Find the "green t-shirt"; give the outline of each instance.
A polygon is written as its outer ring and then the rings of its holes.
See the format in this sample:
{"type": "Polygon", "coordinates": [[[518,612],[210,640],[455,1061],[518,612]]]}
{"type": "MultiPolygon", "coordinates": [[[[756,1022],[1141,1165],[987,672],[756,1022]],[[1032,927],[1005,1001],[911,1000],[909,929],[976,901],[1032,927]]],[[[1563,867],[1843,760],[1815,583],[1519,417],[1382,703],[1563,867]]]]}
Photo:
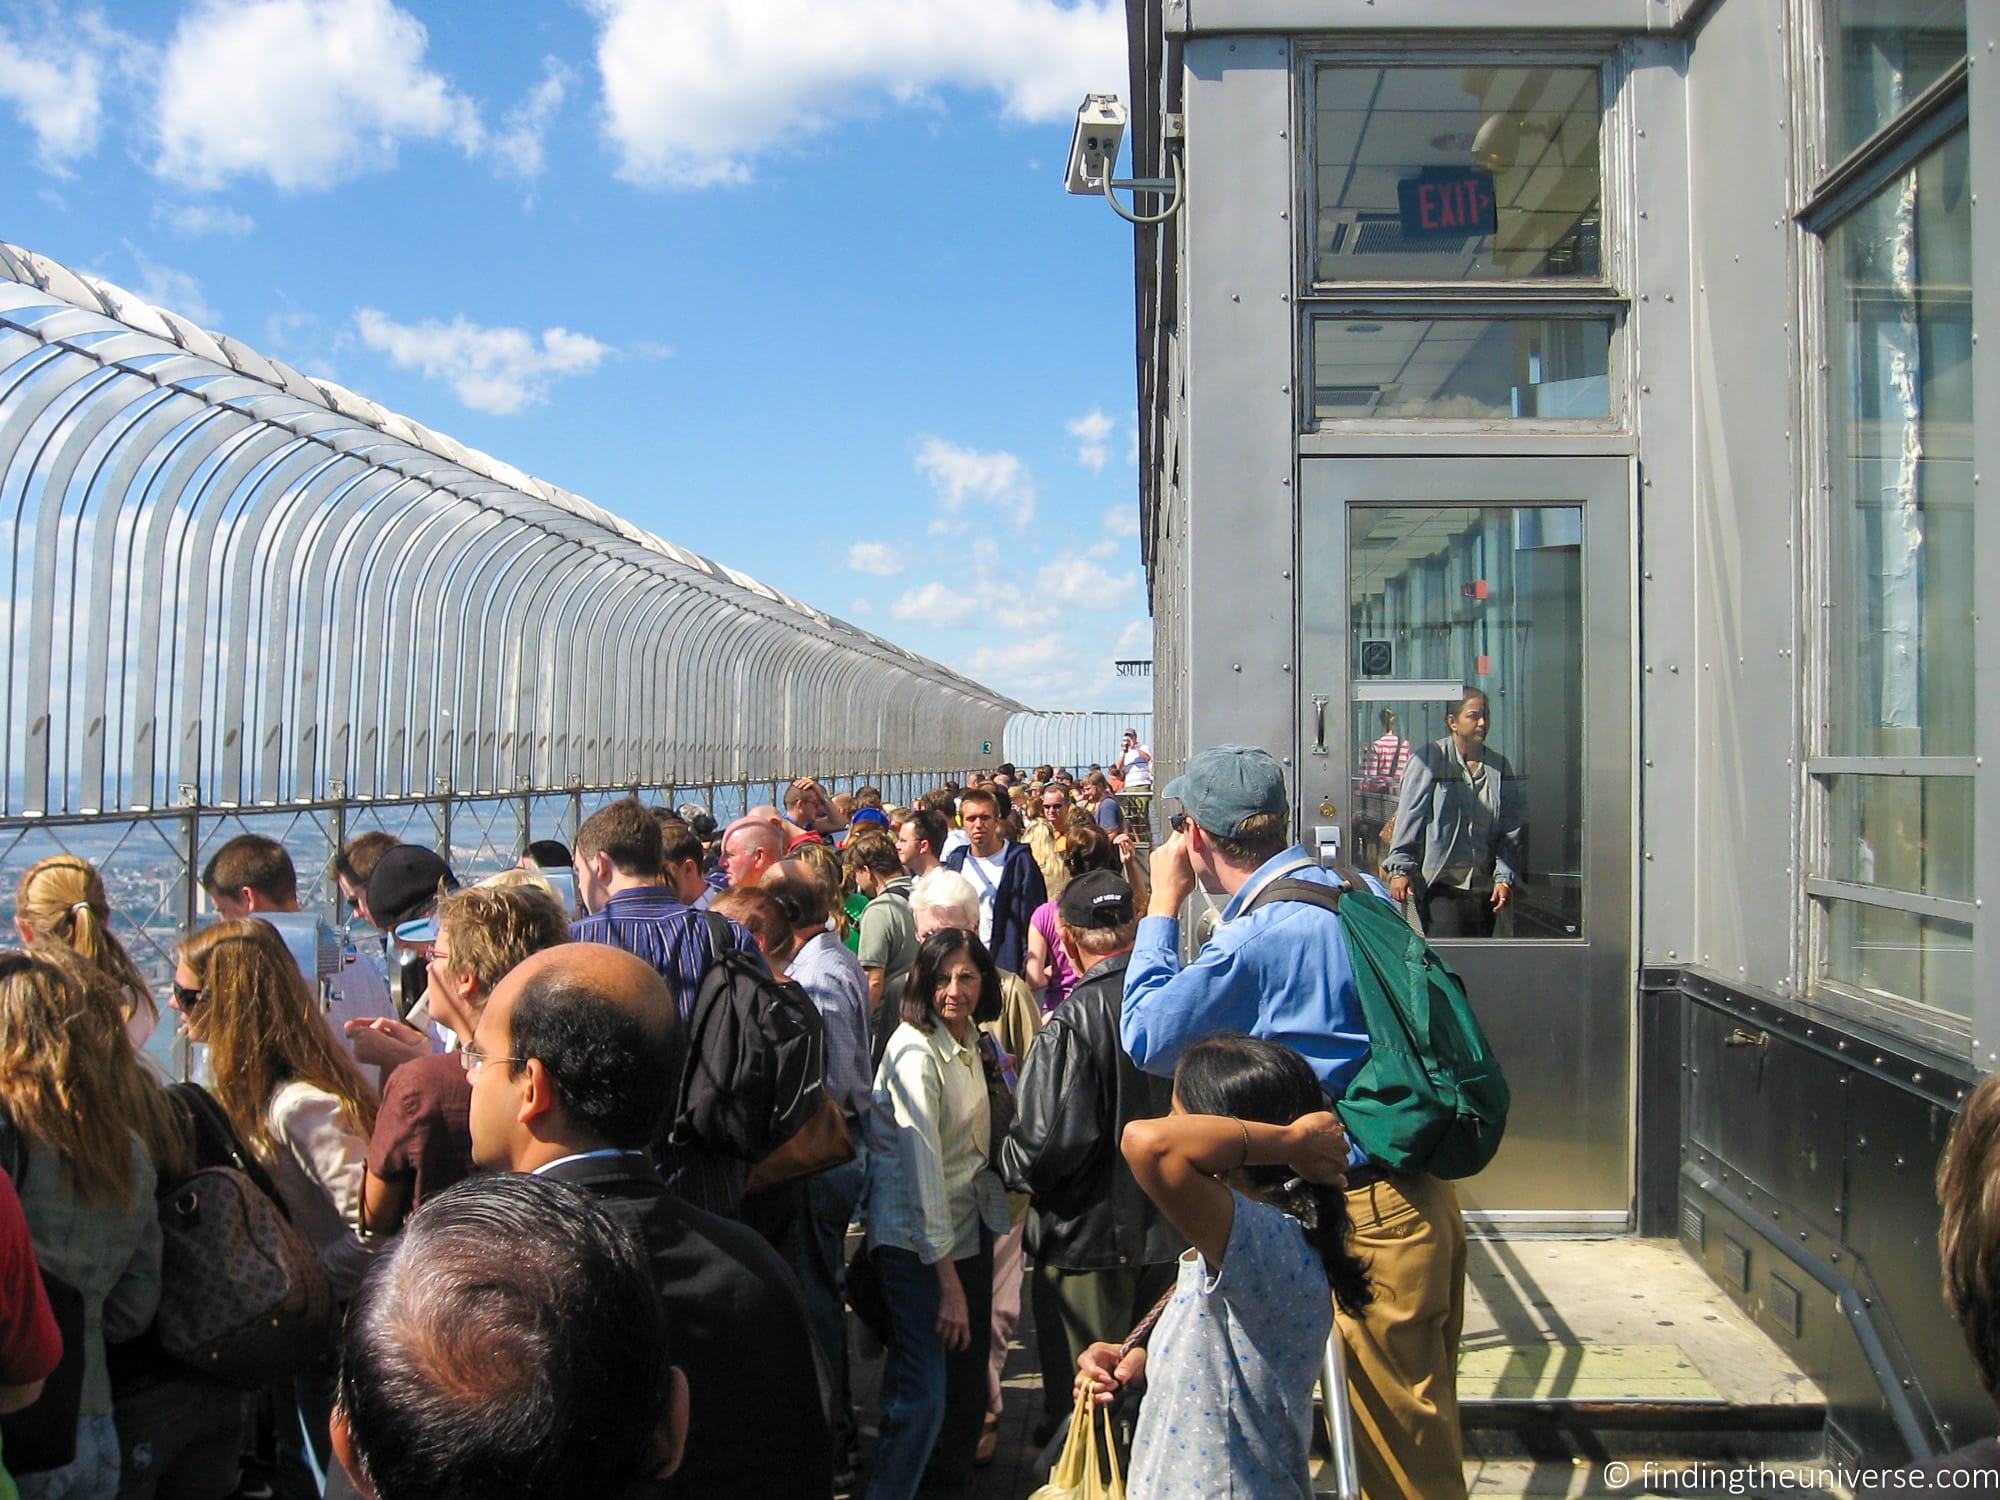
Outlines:
{"type": "Polygon", "coordinates": [[[914,883],[907,876],[889,882],[863,909],[855,928],[857,939],[856,954],[863,968],[881,969],[890,980],[899,980],[905,976],[917,953],[914,918],[908,895],[914,883]]]}

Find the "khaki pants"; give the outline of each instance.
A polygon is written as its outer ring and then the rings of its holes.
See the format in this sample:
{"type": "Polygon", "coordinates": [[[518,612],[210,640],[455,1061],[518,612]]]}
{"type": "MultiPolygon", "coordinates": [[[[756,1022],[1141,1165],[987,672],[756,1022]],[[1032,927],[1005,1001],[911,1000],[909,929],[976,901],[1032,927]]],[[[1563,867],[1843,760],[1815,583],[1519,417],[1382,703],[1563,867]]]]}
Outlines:
{"type": "Polygon", "coordinates": [[[1464,1310],[1466,1238],[1454,1188],[1427,1174],[1394,1174],[1345,1194],[1356,1254],[1368,1265],[1375,1298],[1357,1321],[1335,1311],[1343,1341],[1362,1489],[1367,1500],[1458,1500],[1466,1495],[1456,1387],[1456,1367],[1464,1310]]]}

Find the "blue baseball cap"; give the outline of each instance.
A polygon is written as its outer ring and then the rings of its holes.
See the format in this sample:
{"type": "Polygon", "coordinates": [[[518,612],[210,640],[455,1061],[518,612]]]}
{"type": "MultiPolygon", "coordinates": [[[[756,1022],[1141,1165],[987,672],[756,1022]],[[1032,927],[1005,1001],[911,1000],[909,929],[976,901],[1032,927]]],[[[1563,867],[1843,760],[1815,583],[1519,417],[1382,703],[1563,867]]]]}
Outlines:
{"type": "Polygon", "coordinates": [[[1180,801],[1191,817],[1205,830],[1225,838],[1237,838],[1250,818],[1265,814],[1287,815],[1290,803],[1281,765],[1266,750],[1228,743],[1200,751],[1190,760],[1186,773],[1168,782],[1158,795],[1180,801]]]}
{"type": "Polygon", "coordinates": [[[878,808],[865,807],[856,810],[849,817],[850,827],[874,824],[885,828],[889,826],[889,820],[886,814],[878,808]]]}

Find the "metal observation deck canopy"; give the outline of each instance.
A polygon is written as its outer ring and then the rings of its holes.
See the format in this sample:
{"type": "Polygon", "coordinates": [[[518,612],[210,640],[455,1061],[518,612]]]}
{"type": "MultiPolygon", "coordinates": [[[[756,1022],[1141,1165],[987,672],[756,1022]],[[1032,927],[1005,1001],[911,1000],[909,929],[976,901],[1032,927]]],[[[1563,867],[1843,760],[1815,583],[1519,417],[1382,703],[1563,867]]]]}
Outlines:
{"type": "Polygon", "coordinates": [[[43,258],[0,244],[0,482],[14,560],[4,601],[16,648],[7,668],[6,813],[146,808],[184,800],[243,806],[315,799],[755,780],[811,769],[928,769],[964,762],[981,740],[998,741],[1014,702],[380,407],[43,258]]]}
{"type": "MultiPolygon", "coordinates": [[[[664,799],[698,787],[723,817],[808,771],[841,786],[872,779],[896,797],[1000,744],[1018,703],[375,404],[39,255],[0,243],[0,524],[7,528],[5,739],[0,744],[0,880],[85,825],[156,826],[176,868],[154,916],[191,920],[203,848],[246,827],[330,846],[362,826],[384,826],[473,862],[510,861],[519,839],[572,829],[585,804],[632,788],[664,799]]],[[[293,848],[304,879],[312,850],[293,848]]]]}

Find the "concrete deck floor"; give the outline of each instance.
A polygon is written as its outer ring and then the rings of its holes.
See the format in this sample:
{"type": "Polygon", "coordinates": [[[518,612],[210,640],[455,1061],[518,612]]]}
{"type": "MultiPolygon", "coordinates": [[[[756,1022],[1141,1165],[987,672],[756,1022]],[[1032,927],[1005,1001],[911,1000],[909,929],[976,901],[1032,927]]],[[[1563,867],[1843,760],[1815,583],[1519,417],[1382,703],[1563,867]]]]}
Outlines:
{"type": "MultiPolygon", "coordinates": [[[[1482,1379],[1489,1390],[1496,1367],[1534,1382],[1536,1397],[1584,1396],[1613,1400],[1674,1399],[1760,1405],[1820,1402],[1819,1389],[1670,1241],[1603,1238],[1474,1238],[1469,1246],[1467,1308],[1462,1347],[1462,1397],[1474,1401],[1482,1379]]],[[[1025,1305],[1005,1369],[999,1451],[993,1464],[979,1471],[971,1500],[1023,1500],[1047,1479],[1047,1458],[1031,1437],[1041,1413],[1040,1373],[1035,1358],[1031,1308],[1025,1305]]],[[[1506,1454],[1482,1457],[1476,1432],[1468,1439],[1467,1480],[1475,1500],[1512,1495],[1605,1495],[1637,1492],[1637,1484],[1611,1485],[1595,1462],[1533,1461],[1506,1454]]],[[[866,1451],[873,1439],[880,1357],[856,1353],[853,1374],[866,1451]]],[[[1676,1492],[1662,1483],[1651,1494],[1676,1492]]]]}

